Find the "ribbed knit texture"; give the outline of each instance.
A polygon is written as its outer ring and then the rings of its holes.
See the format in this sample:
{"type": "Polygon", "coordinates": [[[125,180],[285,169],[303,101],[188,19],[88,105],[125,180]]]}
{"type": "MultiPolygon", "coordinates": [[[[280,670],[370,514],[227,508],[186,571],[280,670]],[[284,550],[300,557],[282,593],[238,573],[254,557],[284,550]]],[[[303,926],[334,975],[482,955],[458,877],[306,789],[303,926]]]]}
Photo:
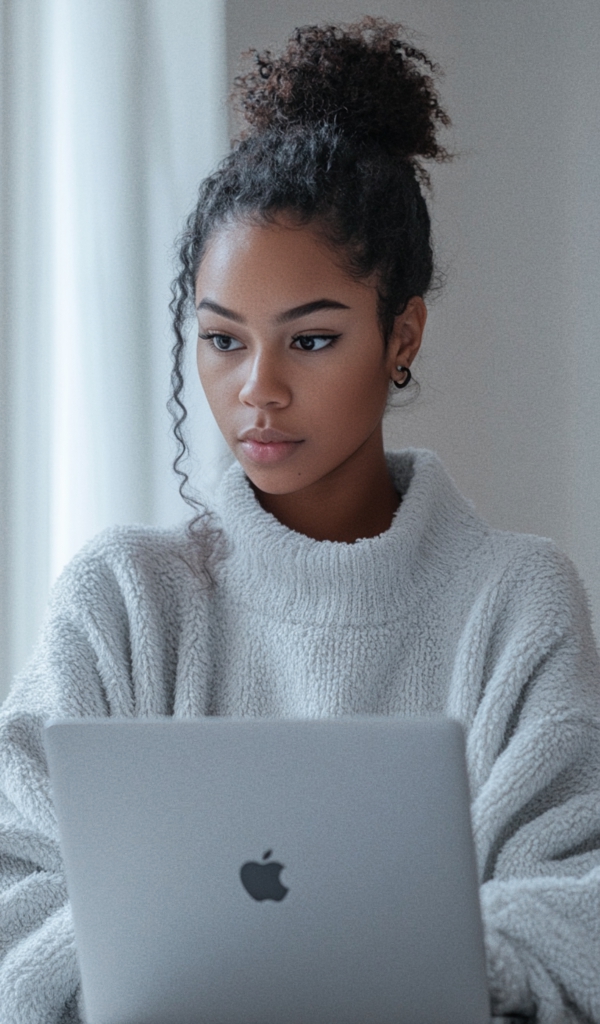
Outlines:
{"type": "Polygon", "coordinates": [[[102,533],[71,562],[55,586],[43,634],[28,667],[15,682],[0,717],[0,1024],[75,1024],[80,1018],[76,956],[41,736],[42,724],[50,717],[240,714],[248,716],[318,717],[345,714],[448,714],[465,725],[490,987],[495,1013],[533,1015],[539,1024],[600,1023],[600,669],[585,592],[572,564],[548,539],[493,530],[477,516],[431,451],[409,450],[386,455],[402,501],[388,532],[350,544],[313,540],[286,528],[262,508],[237,462],[226,473],[215,500],[213,525],[222,529],[210,583],[200,569],[211,534],[192,542],[183,531],[122,526],[102,533]]]}

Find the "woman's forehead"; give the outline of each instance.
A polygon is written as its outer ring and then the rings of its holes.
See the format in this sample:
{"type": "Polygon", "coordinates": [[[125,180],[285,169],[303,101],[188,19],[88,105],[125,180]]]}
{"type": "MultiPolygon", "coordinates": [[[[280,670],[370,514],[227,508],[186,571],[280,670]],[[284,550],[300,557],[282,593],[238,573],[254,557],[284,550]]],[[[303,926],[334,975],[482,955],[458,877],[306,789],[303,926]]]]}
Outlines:
{"type": "Polygon", "coordinates": [[[196,303],[200,302],[208,292],[228,293],[239,296],[241,292],[257,290],[280,305],[282,292],[289,296],[292,305],[293,298],[306,293],[323,292],[334,292],[333,297],[343,296],[352,297],[354,301],[369,301],[368,295],[376,289],[373,281],[360,281],[350,274],[343,264],[343,252],[337,252],[328,244],[315,224],[300,224],[282,213],[271,221],[258,222],[245,219],[226,222],[216,229],[208,243],[196,277],[196,303]]]}

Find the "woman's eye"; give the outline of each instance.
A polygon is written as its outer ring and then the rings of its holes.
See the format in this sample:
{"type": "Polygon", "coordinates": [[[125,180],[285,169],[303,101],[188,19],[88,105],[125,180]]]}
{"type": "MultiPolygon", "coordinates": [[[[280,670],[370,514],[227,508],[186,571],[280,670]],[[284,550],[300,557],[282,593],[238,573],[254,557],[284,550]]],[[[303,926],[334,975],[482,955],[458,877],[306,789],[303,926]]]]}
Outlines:
{"type": "Polygon", "coordinates": [[[200,338],[211,342],[213,347],[222,352],[235,350],[242,347],[240,343],[236,341],[229,336],[222,334],[215,333],[211,334],[199,334],[200,338]]]}
{"type": "Polygon", "coordinates": [[[304,351],[316,351],[332,345],[340,335],[331,336],[321,335],[309,335],[307,336],[297,336],[294,340],[294,344],[298,343],[299,347],[304,351]]]}

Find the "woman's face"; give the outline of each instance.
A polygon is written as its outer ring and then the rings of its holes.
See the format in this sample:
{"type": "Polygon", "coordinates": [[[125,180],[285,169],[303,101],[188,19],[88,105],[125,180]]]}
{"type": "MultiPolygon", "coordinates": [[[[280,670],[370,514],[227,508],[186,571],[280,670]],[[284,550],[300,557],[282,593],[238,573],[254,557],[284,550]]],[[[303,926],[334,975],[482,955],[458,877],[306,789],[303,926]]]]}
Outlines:
{"type": "Polygon", "coordinates": [[[377,292],[374,282],[356,281],[337,263],[334,254],[310,226],[299,226],[283,215],[276,222],[260,225],[237,221],[221,227],[210,240],[196,279],[196,299],[199,330],[197,361],[201,383],[220,430],[252,483],[261,491],[272,494],[293,493],[320,481],[369,445],[382,446],[381,425],[390,383],[396,365],[409,365],[419,346],[426,313],[422,298],[412,299],[400,318],[386,351],[377,317],[377,292]]]}

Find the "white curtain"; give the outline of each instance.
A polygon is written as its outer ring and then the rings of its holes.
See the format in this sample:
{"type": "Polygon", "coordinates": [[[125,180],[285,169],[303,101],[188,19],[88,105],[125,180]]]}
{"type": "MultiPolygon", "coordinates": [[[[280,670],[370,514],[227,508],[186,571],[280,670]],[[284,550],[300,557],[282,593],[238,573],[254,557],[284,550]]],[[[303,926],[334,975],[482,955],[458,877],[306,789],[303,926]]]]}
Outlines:
{"type": "MultiPolygon", "coordinates": [[[[108,525],[133,522],[167,525],[187,515],[170,466],[175,453],[166,406],[170,374],[169,285],[173,274],[172,243],[194,201],[198,183],[227,150],[225,30],[222,0],[2,0],[1,300],[0,443],[0,698],[30,652],[39,629],[51,582],[84,542],[108,525]]],[[[196,487],[209,491],[227,460],[226,449],[194,377],[193,360],[188,360],[187,395],[196,487]]]]}

